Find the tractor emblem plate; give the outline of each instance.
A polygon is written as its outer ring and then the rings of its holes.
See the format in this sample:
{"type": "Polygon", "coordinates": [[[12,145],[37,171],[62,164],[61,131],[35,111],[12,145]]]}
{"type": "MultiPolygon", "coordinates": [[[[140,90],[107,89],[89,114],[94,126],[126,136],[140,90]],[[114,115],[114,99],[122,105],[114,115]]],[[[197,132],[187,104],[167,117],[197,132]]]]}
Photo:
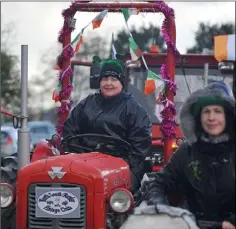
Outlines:
{"type": "Polygon", "coordinates": [[[52,188],[40,187],[36,187],[36,217],[51,218],[79,218],[80,216],[80,188],[52,188]]]}
{"type": "Polygon", "coordinates": [[[63,172],[61,171],[63,167],[52,167],[52,171],[48,171],[48,173],[51,178],[51,179],[55,179],[57,176],[58,179],[62,179],[66,173],[67,172],[63,172]]]}

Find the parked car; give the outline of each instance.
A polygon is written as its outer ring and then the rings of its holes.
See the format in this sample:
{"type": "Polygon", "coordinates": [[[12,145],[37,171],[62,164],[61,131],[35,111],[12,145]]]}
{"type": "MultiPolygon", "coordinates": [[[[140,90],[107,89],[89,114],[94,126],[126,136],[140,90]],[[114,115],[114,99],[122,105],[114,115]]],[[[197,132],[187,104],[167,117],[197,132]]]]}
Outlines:
{"type": "Polygon", "coordinates": [[[1,140],[0,144],[1,150],[1,157],[3,158],[11,155],[17,152],[18,136],[17,129],[16,129],[12,126],[4,125],[2,126],[1,127],[1,140]]]}
{"type": "Polygon", "coordinates": [[[36,146],[38,142],[42,139],[51,139],[52,135],[55,134],[56,134],[55,126],[50,122],[48,121],[32,121],[28,122],[28,127],[30,131],[30,136],[31,142],[34,148],[36,146]]]}
{"type": "MultiPolygon", "coordinates": [[[[6,123],[1,126],[1,140],[0,144],[1,150],[1,157],[11,156],[13,154],[17,153],[18,137],[18,130],[13,127],[11,123],[6,123]]],[[[30,150],[32,151],[37,144],[41,139],[50,139],[55,132],[56,134],[55,127],[51,122],[45,121],[30,121],[32,122],[28,122],[28,126],[30,133],[30,150]]]]}

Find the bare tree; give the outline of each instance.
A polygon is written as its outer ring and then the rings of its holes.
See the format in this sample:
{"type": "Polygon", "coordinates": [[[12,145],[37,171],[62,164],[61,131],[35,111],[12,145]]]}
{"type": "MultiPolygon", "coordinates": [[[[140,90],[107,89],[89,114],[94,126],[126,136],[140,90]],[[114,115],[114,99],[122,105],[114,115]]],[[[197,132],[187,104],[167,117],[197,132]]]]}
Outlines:
{"type": "Polygon", "coordinates": [[[59,45],[55,45],[53,46],[48,48],[43,54],[40,60],[38,67],[40,74],[35,75],[30,78],[29,85],[29,90],[31,94],[31,96],[29,100],[30,110],[30,115],[37,119],[42,119],[42,116],[45,109],[49,109],[50,107],[54,107],[54,109],[56,105],[52,99],[52,95],[53,91],[57,84],[58,76],[58,71],[55,70],[56,58],[59,52],[60,52],[59,45]]]}
{"type": "MultiPolygon", "coordinates": [[[[30,84],[31,93],[32,95],[30,101],[31,110],[39,115],[32,114],[36,118],[41,119],[43,114],[46,110],[51,109],[55,110],[57,105],[52,99],[52,94],[54,89],[58,83],[58,72],[54,68],[56,64],[56,57],[60,54],[61,48],[59,44],[45,50],[40,61],[39,67],[42,73],[37,75],[33,76],[29,84],[30,84]]],[[[92,37],[84,37],[84,42],[81,46],[79,51],[74,58],[85,61],[91,61],[93,56],[96,55],[100,56],[101,58],[105,58],[108,54],[108,46],[106,40],[101,37],[96,35],[92,37]]],[[[92,91],[89,87],[89,80],[90,68],[88,67],[76,66],[74,70],[73,77],[73,82],[74,90],[72,93],[72,98],[75,104],[83,98],[92,91]]],[[[52,113],[55,115],[55,112],[52,113]]]]}
{"type": "MultiPolygon", "coordinates": [[[[84,40],[89,42],[82,43],[80,50],[76,56],[75,59],[77,59],[83,61],[92,61],[93,56],[98,56],[101,58],[107,58],[109,55],[109,44],[103,37],[99,36],[97,34],[94,36],[86,37],[84,40]]],[[[76,66],[74,69],[74,77],[73,82],[74,86],[73,99],[75,101],[79,101],[93,91],[89,86],[89,80],[90,68],[88,67],[80,66],[76,66]]]]}
{"type": "MultiPolygon", "coordinates": [[[[20,110],[20,100],[19,96],[20,90],[20,80],[19,67],[18,65],[19,61],[17,56],[13,55],[11,50],[12,44],[12,36],[15,35],[14,23],[11,23],[4,25],[1,31],[1,102],[1,107],[3,107],[8,110],[14,113],[19,114],[20,110]]],[[[3,121],[7,120],[5,116],[3,121]]]]}

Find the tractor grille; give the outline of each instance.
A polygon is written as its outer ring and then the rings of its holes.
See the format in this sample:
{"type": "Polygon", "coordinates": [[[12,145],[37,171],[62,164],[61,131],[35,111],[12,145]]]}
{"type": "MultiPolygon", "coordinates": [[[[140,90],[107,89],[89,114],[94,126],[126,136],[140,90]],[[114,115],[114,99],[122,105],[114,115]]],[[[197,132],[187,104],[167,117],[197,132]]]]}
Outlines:
{"type": "Polygon", "coordinates": [[[58,183],[54,184],[42,183],[38,183],[40,184],[32,184],[29,186],[28,195],[28,229],[82,229],[86,229],[86,190],[84,186],[77,185],[73,184],[58,183]],[[81,191],[80,196],[80,214],[81,212],[80,218],[36,218],[35,215],[36,211],[35,207],[36,203],[36,196],[35,191],[36,187],[54,187],[52,188],[58,187],[71,188],[80,187],[81,191]]]}

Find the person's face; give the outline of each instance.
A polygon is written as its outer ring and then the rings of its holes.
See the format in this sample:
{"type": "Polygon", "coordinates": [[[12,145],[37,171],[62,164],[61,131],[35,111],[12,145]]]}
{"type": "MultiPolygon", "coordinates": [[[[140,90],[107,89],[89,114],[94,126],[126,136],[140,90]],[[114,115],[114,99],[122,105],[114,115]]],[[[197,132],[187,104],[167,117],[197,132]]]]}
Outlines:
{"type": "Polygon", "coordinates": [[[201,123],[203,128],[205,132],[211,136],[217,136],[221,134],[225,129],[226,123],[224,108],[222,106],[214,105],[204,106],[201,112],[201,123]]]}
{"type": "Polygon", "coordinates": [[[114,96],[118,94],[122,91],[122,85],[120,81],[115,77],[110,76],[108,77],[103,77],[100,83],[100,89],[103,96],[108,97],[114,96]]]}

